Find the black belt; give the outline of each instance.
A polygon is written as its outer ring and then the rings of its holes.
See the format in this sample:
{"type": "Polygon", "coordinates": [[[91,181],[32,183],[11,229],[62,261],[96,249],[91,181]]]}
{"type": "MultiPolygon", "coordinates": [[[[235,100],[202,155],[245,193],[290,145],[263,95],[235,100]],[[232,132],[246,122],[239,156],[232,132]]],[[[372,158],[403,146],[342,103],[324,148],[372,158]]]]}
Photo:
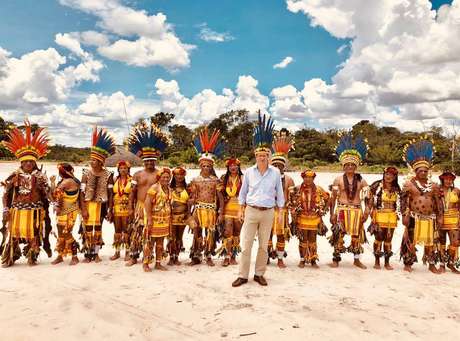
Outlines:
{"type": "Polygon", "coordinates": [[[274,207],[264,207],[252,205],[248,205],[249,207],[262,211],[264,211],[272,209],[274,207]]]}

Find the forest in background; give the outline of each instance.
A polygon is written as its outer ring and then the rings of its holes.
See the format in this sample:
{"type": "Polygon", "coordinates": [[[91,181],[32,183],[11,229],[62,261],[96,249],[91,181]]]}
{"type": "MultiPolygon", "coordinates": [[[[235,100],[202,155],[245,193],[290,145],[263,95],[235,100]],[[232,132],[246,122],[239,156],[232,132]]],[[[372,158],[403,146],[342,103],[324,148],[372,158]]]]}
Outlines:
{"type": "MultiPolygon", "coordinates": [[[[402,158],[403,148],[410,140],[423,136],[427,136],[433,140],[436,148],[435,166],[439,170],[448,168],[460,172],[460,164],[457,143],[455,136],[449,136],[442,127],[431,127],[422,133],[407,131],[400,131],[397,127],[385,126],[380,127],[367,120],[361,120],[350,129],[353,135],[361,134],[367,139],[369,147],[368,156],[363,165],[362,171],[369,172],[380,172],[387,165],[394,165],[402,169],[406,168],[402,158]]],[[[294,169],[309,167],[321,171],[341,169],[334,152],[341,130],[335,129],[320,130],[309,127],[303,127],[295,132],[291,132],[284,128],[277,125],[275,120],[275,128],[294,136],[295,144],[295,149],[289,153],[289,168],[294,169]]],[[[253,131],[256,121],[250,120],[248,111],[243,110],[225,112],[208,123],[210,129],[219,129],[225,142],[225,156],[237,156],[244,165],[252,163],[254,159],[252,145],[253,131]]],[[[171,113],[159,112],[147,119],[165,131],[169,133],[172,143],[162,156],[161,163],[172,166],[196,164],[198,157],[192,144],[192,140],[196,134],[203,126],[192,129],[184,125],[174,123],[175,116],[171,113]]],[[[43,159],[51,161],[65,161],[77,164],[88,160],[90,148],[70,147],[58,144],[51,146],[51,152],[43,159]]],[[[0,116],[0,141],[5,139],[8,130],[15,126],[14,122],[9,122],[0,116]]],[[[0,159],[10,160],[15,158],[0,143],[0,159]]],[[[32,124],[33,129],[39,128],[37,124],[32,124]]],[[[218,166],[224,165],[220,160],[218,166]]],[[[138,121],[136,125],[142,123],[138,121]]]]}

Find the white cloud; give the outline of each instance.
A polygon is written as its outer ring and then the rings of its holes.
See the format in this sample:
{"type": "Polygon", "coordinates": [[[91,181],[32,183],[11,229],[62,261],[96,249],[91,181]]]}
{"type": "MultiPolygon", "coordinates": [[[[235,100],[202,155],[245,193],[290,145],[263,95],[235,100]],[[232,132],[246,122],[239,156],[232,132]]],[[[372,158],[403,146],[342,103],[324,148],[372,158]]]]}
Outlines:
{"type": "Polygon", "coordinates": [[[55,42],[59,45],[66,48],[78,56],[85,59],[89,57],[89,54],[82,49],[80,43],[77,39],[73,37],[69,34],[65,33],[64,34],[58,33],[55,37],[55,42]]]}
{"type": "MultiPolygon", "coordinates": [[[[427,0],[384,0],[378,1],[356,0],[286,0],[288,11],[303,13],[308,16],[311,26],[321,26],[334,37],[351,39],[349,55],[329,85],[320,79],[307,81],[301,93],[303,98],[298,95],[292,98],[297,101],[302,100],[306,107],[306,116],[310,113],[323,125],[350,124],[359,120],[373,117],[382,124],[392,124],[403,130],[420,129],[433,123],[442,123],[453,118],[460,119],[460,113],[454,109],[459,106],[460,92],[460,81],[458,77],[460,70],[460,42],[457,38],[460,34],[460,0],[454,0],[451,6],[442,6],[437,13],[431,9],[431,3],[427,0]]],[[[342,52],[345,47],[339,47],[338,53],[342,52]]],[[[272,104],[272,108],[283,108],[272,104]]]]}
{"type": "Polygon", "coordinates": [[[287,85],[279,88],[274,88],[271,93],[273,100],[271,104],[270,111],[275,114],[277,118],[286,118],[295,119],[299,121],[303,120],[307,117],[305,115],[307,110],[303,100],[302,95],[295,87],[291,85],[287,85]]]}
{"type": "Polygon", "coordinates": [[[295,60],[292,57],[288,56],[287,56],[280,62],[274,65],[273,66],[274,69],[282,68],[283,69],[285,68],[295,60]]]}
{"type": "Polygon", "coordinates": [[[95,31],[89,30],[91,31],[76,32],[72,32],[71,35],[75,36],[82,44],[90,46],[97,46],[97,47],[110,45],[109,44],[110,42],[110,38],[107,34],[95,31]]]}
{"type": "MultiPolygon", "coordinates": [[[[31,112],[27,116],[32,123],[36,123],[42,126],[46,126],[53,143],[63,144],[72,146],[87,147],[90,145],[90,135],[92,127],[96,125],[107,128],[111,134],[115,137],[118,144],[122,143],[124,138],[128,135],[129,126],[142,117],[147,117],[152,114],[159,111],[159,105],[154,101],[144,101],[138,100],[133,96],[128,96],[119,91],[109,95],[99,94],[91,94],[87,95],[83,102],[73,108],[65,104],[52,104],[40,107],[31,112]]],[[[27,115],[22,111],[12,110],[14,111],[0,111],[0,115],[6,119],[20,124],[27,115]]]]}
{"type": "Polygon", "coordinates": [[[68,48],[75,53],[86,58],[76,65],[65,66],[67,59],[53,48],[49,48],[45,50],[36,50],[23,55],[19,58],[12,57],[10,53],[0,47],[0,109],[15,109],[29,111],[40,106],[66,100],[73,89],[84,81],[98,82],[99,78],[98,73],[103,67],[102,62],[92,59],[91,55],[84,51],[68,37],[60,36],[57,40],[64,46],[68,48]]]}
{"type": "Polygon", "coordinates": [[[161,39],[152,39],[145,37],[141,37],[134,41],[122,39],[118,40],[114,43],[108,46],[99,47],[98,52],[107,58],[123,62],[129,65],[140,66],[145,67],[155,65],[160,65],[168,69],[173,70],[179,67],[184,67],[190,64],[188,51],[191,49],[185,47],[174,34],[167,34],[161,39]]]}
{"type": "Polygon", "coordinates": [[[213,30],[208,27],[206,23],[199,25],[200,29],[199,38],[207,42],[218,42],[216,43],[230,41],[236,39],[228,32],[224,32],[220,33],[213,30]]]}
{"type": "Polygon", "coordinates": [[[150,16],[146,11],[133,9],[122,4],[117,0],[101,0],[97,1],[83,0],[60,0],[61,4],[86,12],[99,18],[98,26],[115,37],[112,42],[107,34],[94,31],[81,32],[80,41],[85,44],[98,46],[98,52],[105,57],[114,60],[124,62],[130,65],[143,67],[157,65],[164,67],[170,70],[175,70],[190,66],[190,59],[189,54],[196,46],[183,43],[176,35],[171,24],[166,22],[167,18],[162,12],[150,16]]]}
{"type": "Polygon", "coordinates": [[[346,50],[348,46],[347,44],[345,44],[341,45],[337,50],[337,53],[340,54],[341,54],[346,50]]]}
{"type": "Polygon", "coordinates": [[[246,109],[254,116],[257,110],[267,112],[269,101],[268,97],[261,94],[257,87],[258,81],[250,76],[240,76],[237,83],[235,91],[225,88],[220,95],[210,89],[205,89],[190,98],[184,96],[180,91],[179,85],[176,80],[166,81],[162,79],[158,79],[155,84],[156,92],[160,99],[161,110],[168,111],[174,113],[178,122],[195,126],[213,119],[217,117],[218,115],[231,110],[246,109]]]}

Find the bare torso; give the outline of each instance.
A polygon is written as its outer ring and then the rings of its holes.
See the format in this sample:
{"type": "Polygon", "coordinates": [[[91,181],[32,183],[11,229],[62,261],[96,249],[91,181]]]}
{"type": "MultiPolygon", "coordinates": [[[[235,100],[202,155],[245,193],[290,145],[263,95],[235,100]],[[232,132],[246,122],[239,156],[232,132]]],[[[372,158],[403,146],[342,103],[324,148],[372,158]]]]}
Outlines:
{"type": "Polygon", "coordinates": [[[192,180],[191,187],[192,192],[195,200],[195,202],[210,203],[216,203],[217,195],[217,187],[219,183],[219,179],[214,176],[204,177],[200,175],[192,180]]]}
{"type": "MultiPolygon", "coordinates": [[[[346,186],[343,175],[338,177],[334,181],[333,186],[338,188],[337,198],[339,204],[348,205],[360,205],[361,201],[360,192],[361,194],[362,189],[368,186],[364,178],[357,182],[356,186],[356,190],[354,194],[350,198],[347,193],[346,186]]],[[[353,178],[348,178],[349,193],[352,193],[353,189],[353,178]]]]}
{"type": "Polygon", "coordinates": [[[157,182],[158,176],[157,178],[158,170],[156,169],[151,172],[144,169],[139,171],[134,174],[133,179],[136,183],[136,201],[144,202],[148,191],[151,186],[157,182]]]}
{"type": "Polygon", "coordinates": [[[409,208],[412,212],[424,215],[431,215],[435,213],[436,205],[434,194],[437,188],[437,185],[433,184],[432,191],[423,193],[418,189],[414,179],[406,182],[404,186],[404,190],[409,194],[409,208]]]}

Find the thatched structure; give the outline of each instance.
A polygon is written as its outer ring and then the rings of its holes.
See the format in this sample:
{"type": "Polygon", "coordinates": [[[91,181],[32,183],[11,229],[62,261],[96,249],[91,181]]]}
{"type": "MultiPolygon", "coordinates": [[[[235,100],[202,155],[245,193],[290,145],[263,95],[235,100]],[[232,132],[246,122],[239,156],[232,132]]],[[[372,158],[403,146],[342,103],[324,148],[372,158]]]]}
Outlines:
{"type": "Polygon", "coordinates": [[[116,166],[117,162],[121,160],[129,161],[130,162],[132,166],[142,166],[142,159],[128,151],[126,149],[124,146],[117,146],[116,149],[116,153],[108,158],[106,160],[105,165],[111,167],[112,167],[116,166]]]}

